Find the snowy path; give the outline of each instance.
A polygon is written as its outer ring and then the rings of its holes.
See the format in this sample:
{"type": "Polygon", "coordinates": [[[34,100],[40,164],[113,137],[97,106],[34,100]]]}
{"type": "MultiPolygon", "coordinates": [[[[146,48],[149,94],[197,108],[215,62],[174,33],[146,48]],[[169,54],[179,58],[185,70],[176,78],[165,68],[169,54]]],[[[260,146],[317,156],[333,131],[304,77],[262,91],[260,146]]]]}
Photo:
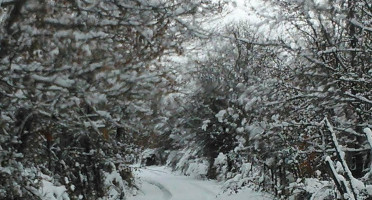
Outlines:
{"type": "Polygon", "coordinates": [[[220,185],[214,181],[197,180],[190,177],[182,176],[173,174],[168,168],[152,166],[153,167],[142,168],[137,171],[136,174],[140,179],[141,185],[137,196],[131,197],[128,200],[244,200],[269,200],[272,198],[265,197],[260,193],[249,190],[244,190],[243,192],[229,196],[225,194],[219,195],[220,189],[220,185]]]}

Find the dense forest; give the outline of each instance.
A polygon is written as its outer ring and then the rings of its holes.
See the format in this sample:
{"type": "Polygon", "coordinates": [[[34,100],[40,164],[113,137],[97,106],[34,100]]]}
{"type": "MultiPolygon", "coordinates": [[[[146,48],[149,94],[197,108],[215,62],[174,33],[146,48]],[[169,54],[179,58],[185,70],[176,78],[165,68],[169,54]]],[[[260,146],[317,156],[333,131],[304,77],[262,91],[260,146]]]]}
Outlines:
{"type": "Polygon", "coordinates": [[[240,0],[31,0],[0,0],[0,199],[125,199],[132,190],[138,189],[133,172],[135,163],[165,165],[184,174],[202,179],[214,179],[223,183],[224,190],[238,192],[243,186],[273,194],[278,199],[372,199],[372,2],[368,0],[240,0]]]}

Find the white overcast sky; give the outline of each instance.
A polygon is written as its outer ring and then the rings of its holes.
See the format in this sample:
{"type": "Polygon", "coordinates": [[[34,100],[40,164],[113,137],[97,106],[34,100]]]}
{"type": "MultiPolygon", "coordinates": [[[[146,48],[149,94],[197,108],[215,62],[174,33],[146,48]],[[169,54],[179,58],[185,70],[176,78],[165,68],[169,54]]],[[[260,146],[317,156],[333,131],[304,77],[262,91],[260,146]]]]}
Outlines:
{"type": "Polygon", "coordinates": [[[213,21],[210,25],[212,29],[218,29],[222,27],[230,25],[239,23],[240,22],[245,22],[254,26],[254,25],[258,24],[262,21],[259,17],[255,12],[263,12],[267,9],[267,5],[264,4],[262,0],[226,0],[228,3],[228,5],[222,13],[214,19],[210,20],[213,21]]]}

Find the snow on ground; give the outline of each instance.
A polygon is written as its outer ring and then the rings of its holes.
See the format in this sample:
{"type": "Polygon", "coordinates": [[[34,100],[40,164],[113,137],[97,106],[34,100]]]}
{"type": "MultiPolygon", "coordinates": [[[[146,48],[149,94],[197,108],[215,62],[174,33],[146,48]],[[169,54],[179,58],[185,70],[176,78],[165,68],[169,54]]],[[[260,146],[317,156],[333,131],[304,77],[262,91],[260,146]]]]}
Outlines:
{"type": "Polygon", "coordinates": [[[134,173],[138,178],[140,190],[137,193],[137,195],[129,197],[128,200],[266,200],[273,199],[267,195],[247,189],[242,191],[237,194],[221,194],[221,185],[215,181],[197,180],[193,178],[172,173],[169,168],[156,166],[150,166],[152,167],[140,168],[134,173]]]}

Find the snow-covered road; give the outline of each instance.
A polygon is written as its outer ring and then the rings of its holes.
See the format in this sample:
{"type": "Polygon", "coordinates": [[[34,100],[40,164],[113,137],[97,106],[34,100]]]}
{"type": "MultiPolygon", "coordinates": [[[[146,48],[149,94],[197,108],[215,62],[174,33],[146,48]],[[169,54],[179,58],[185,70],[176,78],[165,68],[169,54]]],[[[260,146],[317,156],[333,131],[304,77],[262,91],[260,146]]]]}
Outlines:
{"type": "Polygon", "coordinates": [[[129,200],[244,200],[268,200],[272,198],[263,196],[263,194],[247,189],[242,191],[241,193],[230,195],[224,194],[220,194],[220,186],[217,182],[213,181],[197,180],[190,177],[176,175],[169,170],[169,168],[152,166],[152,167],[141,168],[137,170],[136,174],[139,178],[140,182],[140,190],[137,195],[129,198],[129,200]]]}

